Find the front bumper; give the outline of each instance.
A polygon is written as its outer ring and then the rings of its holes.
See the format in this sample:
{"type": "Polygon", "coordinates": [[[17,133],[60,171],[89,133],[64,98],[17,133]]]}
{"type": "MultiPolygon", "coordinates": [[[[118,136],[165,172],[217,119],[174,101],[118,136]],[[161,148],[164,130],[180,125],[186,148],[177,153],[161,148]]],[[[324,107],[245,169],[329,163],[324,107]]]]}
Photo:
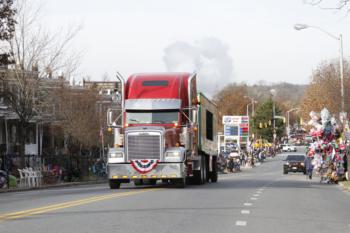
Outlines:
{"type": "Polygon", "coordinates": [[[284,170],[290,172],[306,172],[306,168],[302,166],[284,166],[284,170]]]}
{"type": "Polygon", "coordinates": [[[168,179],[181,178],[186,177],[186,172],[184,164],[182,163],[158,163],[157,167],[145,174],[141,174],[132,167],[130,163],[116,164],[107,164],[108,176],[109,179],[124,179],[128,180],[143,179],[168,179]]]}

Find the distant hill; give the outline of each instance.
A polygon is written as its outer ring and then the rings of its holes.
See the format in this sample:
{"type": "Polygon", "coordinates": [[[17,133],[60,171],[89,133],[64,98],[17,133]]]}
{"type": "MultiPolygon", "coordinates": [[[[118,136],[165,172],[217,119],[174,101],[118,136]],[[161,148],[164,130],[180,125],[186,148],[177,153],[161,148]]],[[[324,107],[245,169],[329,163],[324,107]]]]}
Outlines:
{"type": "Polygon", "coordinates": [[[273,84],[268,84],[260,82],[261,83],[247,86],[247,89],[248,95],[257,100],[260,102],[270,98],[270,92],[271,88],[276,90],[276,94],[275,98],[277,101],[285,103],[285,104],[290,106],[294,106],[298,105],[305,92],[308,85],[296,84],[287,83],[285,82],[273,84]]]}

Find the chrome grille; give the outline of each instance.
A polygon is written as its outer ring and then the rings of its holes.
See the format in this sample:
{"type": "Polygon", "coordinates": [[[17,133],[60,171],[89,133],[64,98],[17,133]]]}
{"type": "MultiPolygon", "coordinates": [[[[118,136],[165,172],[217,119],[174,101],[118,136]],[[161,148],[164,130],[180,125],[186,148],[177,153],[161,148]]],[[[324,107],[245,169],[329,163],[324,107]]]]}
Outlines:
{"type": "Polygon", "coordinates": [[[161,139],[160,135],[156,135],[136,134],[128,134],[127,139],[127,148],[128,158],[129,160],[140,159],[160,159],[161,149],[161,139]]]}

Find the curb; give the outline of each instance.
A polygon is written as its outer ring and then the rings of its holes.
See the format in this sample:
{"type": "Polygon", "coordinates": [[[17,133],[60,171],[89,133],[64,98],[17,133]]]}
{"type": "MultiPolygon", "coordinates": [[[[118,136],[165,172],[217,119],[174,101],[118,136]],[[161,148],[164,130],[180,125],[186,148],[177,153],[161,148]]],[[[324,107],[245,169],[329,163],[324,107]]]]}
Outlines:
{"type": "Polygon", "coordinates": [[[79,182],[77,182],[63,183],[59,184],[43,186],[42,187],[30,188],[24,188],[6,189],[0,189],[0,195],[3,193],[20,192],[31,191],[47,189],[51,189],[64,187],[68,187],[84,185],[101,184],[107,183],[107,180],[99,180],[95,181],[79,182]]]}
{"type": "Polygon", "coordinates": [[[339,182],[338,185],[343,191],[350,192],[350,188],[346,187],[343,183],[344,182],[339,182]]]}

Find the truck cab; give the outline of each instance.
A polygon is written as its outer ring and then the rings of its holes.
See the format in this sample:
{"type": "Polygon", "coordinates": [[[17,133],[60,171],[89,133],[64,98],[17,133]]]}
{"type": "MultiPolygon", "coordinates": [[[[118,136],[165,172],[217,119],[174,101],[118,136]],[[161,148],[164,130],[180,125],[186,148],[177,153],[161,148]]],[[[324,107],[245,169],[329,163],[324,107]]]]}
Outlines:
{"type": "Polygon", "coordinates": [[[119,117],[112,119],[114,109],[110,109],[108,113],[109,126],[114,128],[114,147],[109,149],[107,166],[110,188],[119,188],[121,183],[127,183],[133,181],[137,184],[155,184],[157,180],[172,183],[179,187],[184,187],[190,179],[195,183],[202,184],[210,179],[216,183],[217,178],[216,163],[216,135],[216,106],[201,94],[197,94],[196,83],[196,74],[182,73],[163,73],[159,74],[135,74],[130,76],[124,86],[124,80],[120,78],[122,85],[122,102],[119,117]],[[116,123],[121,117],[121,125],[116,123]],[[201,104],[201,99],[205,105],[201,104]]]}

